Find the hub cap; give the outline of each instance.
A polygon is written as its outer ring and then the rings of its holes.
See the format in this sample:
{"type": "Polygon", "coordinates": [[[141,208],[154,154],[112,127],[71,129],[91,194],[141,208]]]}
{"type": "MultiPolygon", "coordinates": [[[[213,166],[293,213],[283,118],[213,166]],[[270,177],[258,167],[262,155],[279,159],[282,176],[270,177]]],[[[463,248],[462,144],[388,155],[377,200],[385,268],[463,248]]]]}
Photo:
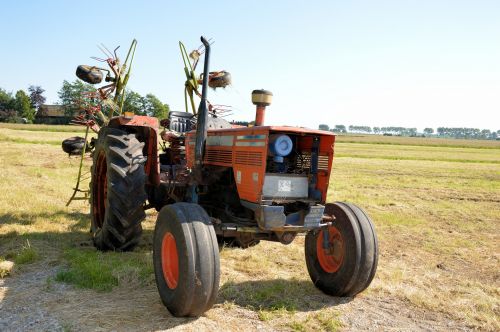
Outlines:
{"type": "Polygon", "coordinates": [[[343,262],[344,256],[344,243],[343,238],[341,234],[335,226],[329,226],[327,231],[328,233],[328,248],[325,249],[323,245],[324,237],[324,229],[319,232],[317,239],[317,255],[319,263],[321,267],[325,272],[332,273],[337,272],[341,266],[343,262]]]}
{"type": "Polygon", "coordinates": [[[175,239],[173,235],[168,231],[164,236],[162,241],[161,256],[163,275],[168,287],[171,289],[175,289],[177,286],[179,276],[178,257],[175,239]]]}

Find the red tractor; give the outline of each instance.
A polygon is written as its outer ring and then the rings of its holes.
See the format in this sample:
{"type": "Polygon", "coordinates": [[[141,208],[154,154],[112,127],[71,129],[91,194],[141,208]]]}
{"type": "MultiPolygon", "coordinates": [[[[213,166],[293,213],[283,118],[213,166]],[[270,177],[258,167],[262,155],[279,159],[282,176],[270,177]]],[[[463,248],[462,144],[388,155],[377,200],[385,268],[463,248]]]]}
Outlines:
{"type": "MultiPolygon", "coordinates": [[[[127,114],[112,117],[99,131],[94,145],[91,175],[91,228],[95,245],[99,250],[132,250],[140,239],[146,209],[155,208],[159,211],[154,232],[153,253],[155,277],[161,300],[174,316],[198,316],[212,307],[217,296],[220,276],[219,245],[226,245],[247,248],[265,240],[290,244],[299,233],[305,233],[305,259],[312,282],[325,293],[334,296],[354,296],[369,286],[377,268],[378,248],[375,229],[367,214],[353,203],[326,203],[334,152],[335,136],[331,132],[284,126],[264,126],[265,108],[272,102],[272,94],[264,90],[253,90],[252,101],[257,107],[255,125],[251,127],[235,126],[213,115],[208,108],[206,95],[213,75],[209,71],[210,44],[202,37],[205,50],[201,100],[197,114],[185,112],[170,112],[167,119],[160,121],[165,130],[159,133],[160,122],[156,118],[127,114]]],[[[81,72],[79,77],[89,82],[96,82],[81,72]]]]}

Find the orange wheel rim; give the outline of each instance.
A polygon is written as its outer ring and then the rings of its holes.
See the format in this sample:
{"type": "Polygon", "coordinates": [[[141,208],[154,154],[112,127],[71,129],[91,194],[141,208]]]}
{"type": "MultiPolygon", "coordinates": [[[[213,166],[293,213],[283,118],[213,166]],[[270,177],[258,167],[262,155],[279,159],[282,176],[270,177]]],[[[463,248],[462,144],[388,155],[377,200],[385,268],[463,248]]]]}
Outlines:
{"type": "Polygon", "coordinates": [[[168,231],[164,236],[162,242],[161,254],[162,266],[163,275],[168,287],[171,289],[175,289],[177,286],[179,276],[178,257],[176,244],[174,236],[168,231]]]}
{"type": "Polygon", "coordinates": [[[344,242],[342,236],[336,227],[330,226],[327,231],[328,231],[328,248],[323,248],[324,235],[325,229],[321,230],[317,238],[317,255],[319,263],[321,267],[325,272],[332,273],[337,272],[340,268],[343,262],[344,256],[344,242]]]}

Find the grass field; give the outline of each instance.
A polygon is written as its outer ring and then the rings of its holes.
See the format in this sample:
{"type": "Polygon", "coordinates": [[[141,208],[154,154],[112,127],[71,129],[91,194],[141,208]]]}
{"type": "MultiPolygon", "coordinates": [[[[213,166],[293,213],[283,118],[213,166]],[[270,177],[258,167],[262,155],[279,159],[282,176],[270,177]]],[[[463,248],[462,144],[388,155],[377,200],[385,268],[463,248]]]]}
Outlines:
{"type": "MultiPolygon", "coordinates": [[[[309,280],[304,262],[303,237],[288,246],[272,243],[263,243],[246,250],[224,248],[221,254],[221,287],[216,305],[199,321],[174,321],[197,330],[201,321],[207,329],[252,329],[260,326],[266,329],[310,331],[317,330],[357,329],[346,320],[350,306],[371,301],[386,301],[434,316],[449,319],[465,329],[500,330],[500,263],[500,142],[366,136],[343,136],[338,139],[329,199],[353,202],[363,207],[373,219],[378,233],[380,250],[379,268],[371,287],[344,307],[341,300],[333,300],[317,291],[309,280]]],[[[99,253],[90,244],[88,206],[81,201],[65,208],[77,173],[77,160],[68,158],[59,147],[61,139],[75,135],[82,135],[82,131],[75,127],[2,125],[0,131],[0,259],[15,262],[14,268],[5,280],[14,280],[30,273],[54,267],[56,272],[45,277],[48,292],[56,285],[74,285],[73,296],[82,299],[95,297],[109,301],[105,311],[95,312],[83,305],[73,313],[51,302],[51,308],[58,308],[73,321],[67,327],[71,330],[88,324],[89,317],[94,325],[107,330],[135,324],[142,329],[155,329],[176,320],[162,311],[162,322],[157,311],[145,307],[140,297],[129,311],[120,313],[113,311],[113,298],[118,309],[124,297],[139,294],[161,307],[155,290],[151,256],[152,231],[157,213],[148,212],[143,239],[138,249],[131,253],[99,253]],[[110,311],[114,320],[105,319],[110,311]],[[132,322],[130,316],[142,323],[132,322]]],[[[0,295],[0,306],[16,295],[7,288],[0,295]]],[[[399,328],[406,329],[405,323],[401,322],[399,328]]]]}

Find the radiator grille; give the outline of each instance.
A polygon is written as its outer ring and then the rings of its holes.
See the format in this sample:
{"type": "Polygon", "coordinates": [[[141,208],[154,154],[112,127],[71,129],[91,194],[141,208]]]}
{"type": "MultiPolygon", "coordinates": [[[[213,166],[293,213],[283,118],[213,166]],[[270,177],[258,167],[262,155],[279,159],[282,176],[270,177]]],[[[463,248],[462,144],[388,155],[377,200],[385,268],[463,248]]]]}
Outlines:
{"type": "MultiPolygon", "coordinates": [[[[297,169],[301,169],[305,171],[309,171],[311,166],[311,154],[308,152],[304,152],[299,156],[297,157],[296,162],[296,167],[297,169]]],[[[323,170],[328,171],[329,161],[329,156],[327,155],[319,155],[318,158],[318,170],[323,170]]]]}
{"type": "Polygon", "coordinates": [[[296,161],[296,167],[297,169],[308,170],[310,169],[311,159],[311,155],[308,153],[303,153],[299,155],[298,154],[296,161]]]}

